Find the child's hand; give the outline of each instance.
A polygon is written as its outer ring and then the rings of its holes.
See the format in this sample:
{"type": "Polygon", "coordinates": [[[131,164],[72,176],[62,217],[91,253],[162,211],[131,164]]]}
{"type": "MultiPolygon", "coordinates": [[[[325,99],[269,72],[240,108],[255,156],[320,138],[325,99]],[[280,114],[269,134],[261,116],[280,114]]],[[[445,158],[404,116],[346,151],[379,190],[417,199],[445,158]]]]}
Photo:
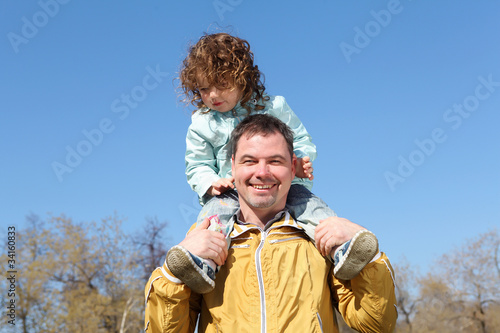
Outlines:
{"type": "Polygon", "coordinates": [[[307,179],[312,180],[314,179],[313,172],[312,163],[309,158],[310,157],[306,156],[303,158],[297,158],[296,167],[296,171],[295,175],[300,178],[309,178],[307,179]]]}
{"type": "Polygon", "coordinates": [[[229,189],[234,189],[234,177],[229,177],[231,178],[221,178],[213,183],[211,187],[207,190],[207,193],[212,196],[220,195],[221,194],[225,192],[229,189]]]}

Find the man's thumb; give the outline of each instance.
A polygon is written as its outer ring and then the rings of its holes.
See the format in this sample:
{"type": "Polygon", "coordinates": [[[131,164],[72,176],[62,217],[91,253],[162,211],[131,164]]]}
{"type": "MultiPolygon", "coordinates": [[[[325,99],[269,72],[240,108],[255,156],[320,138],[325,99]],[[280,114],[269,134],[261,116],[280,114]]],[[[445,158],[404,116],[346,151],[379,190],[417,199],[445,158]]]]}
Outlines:
{"type": "Polygon", "coordinates": [[[196,226],[195,230],[199,230],[208,229],[208,228],[210,225],[209,219],[207,218],[205,218],[202,223],[201,223],[197,226],[196,226]]]}

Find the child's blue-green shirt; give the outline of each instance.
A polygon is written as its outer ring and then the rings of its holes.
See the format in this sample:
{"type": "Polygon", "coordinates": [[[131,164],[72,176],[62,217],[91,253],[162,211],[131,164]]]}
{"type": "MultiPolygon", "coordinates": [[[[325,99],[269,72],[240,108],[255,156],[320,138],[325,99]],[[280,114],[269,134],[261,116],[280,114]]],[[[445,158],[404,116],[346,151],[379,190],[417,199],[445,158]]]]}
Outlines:
{"type": "MultiPolygon", "coordinates": [[[[186,166],[186,172],[188,183],[197,194],[203,203],[211,197],[204,197],[206,192],[214,182],[221,178],[227,178],[231,176],[231,160],[229,142],[232,131],[249,112],[239,104],[231,111],[222,113],[214,110],[202,109],[195,112],[192,116],[192,122],[189,127],[186,139],[186,152],[185,156],[186,166]]],[[[303,124],[288,105],[283,96],[270,96],[268,101],[259,101],[259,105],[264,103],[265,107],[262,111],[252,109],[251,114],[260,114],[265,113],[276,117],[288,125],[294,133],[294,152],[298,158],[309,156],[312,162],[316,157],[316,147],[312,142],[311,138],[303,124]]],[[[312,180],[296,177],[291,184],[302,184],[311,191],[312,180]]]]}

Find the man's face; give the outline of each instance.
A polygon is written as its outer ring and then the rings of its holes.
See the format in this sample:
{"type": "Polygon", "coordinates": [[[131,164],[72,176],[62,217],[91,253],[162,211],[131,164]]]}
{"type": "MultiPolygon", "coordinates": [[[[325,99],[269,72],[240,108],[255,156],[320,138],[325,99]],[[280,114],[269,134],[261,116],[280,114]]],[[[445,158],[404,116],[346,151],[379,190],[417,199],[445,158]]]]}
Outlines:
{"type": "Polygon", "coordinates": [[[232,173],[235,179],[235,185],[240,198],[240,206],[242,210],[247,209],[257,210],[261,212],[276,214],[285,207],[288,192],[292,181],[295,175],[295,156],[291,157],[284,137],[279,133],[273,133],[266,136],[258,134],[250,138],[243,134],[238,142],[236,153],[233,157],[232,169],[232,173]]]}

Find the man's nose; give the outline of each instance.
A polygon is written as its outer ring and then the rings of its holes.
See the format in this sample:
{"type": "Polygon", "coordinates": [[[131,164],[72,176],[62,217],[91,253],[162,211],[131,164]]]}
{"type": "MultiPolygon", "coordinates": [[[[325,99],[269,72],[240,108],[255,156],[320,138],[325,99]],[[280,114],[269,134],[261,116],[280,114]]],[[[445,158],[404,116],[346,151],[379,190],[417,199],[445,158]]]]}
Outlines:
{"type": "Polygon", "coordinates": [[[265,176],[269,174],[270,173],[269,166],[265,161],[258,163],[256,173],[257,176],[265,176]]]}

